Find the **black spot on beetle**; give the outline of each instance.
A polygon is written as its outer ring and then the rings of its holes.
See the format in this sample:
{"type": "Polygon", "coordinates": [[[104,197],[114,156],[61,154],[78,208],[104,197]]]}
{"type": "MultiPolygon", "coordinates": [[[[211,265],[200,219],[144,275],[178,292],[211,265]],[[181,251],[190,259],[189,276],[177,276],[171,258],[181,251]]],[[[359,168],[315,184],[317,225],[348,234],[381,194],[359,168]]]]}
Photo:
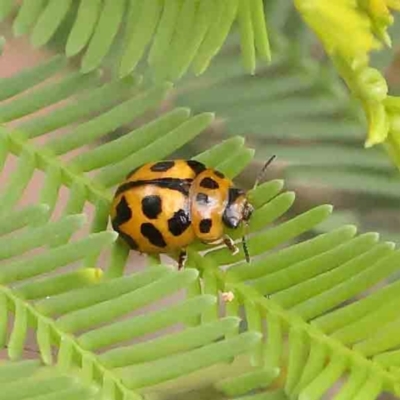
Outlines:
{"type": "Polygon", "coordinates": [[[154,172],[163,172],[167,171],[172,168],[175,164],[175,162],[173,161],[160,161],[150,167],[150,170],[154,172]]]}
{"type": "Polygon", "coordinates": [[[164,178],[145,180],[130,181],[123,184],[118,188],[115,195],[118,195],[133,188],[138,187],[149,185],[165,188],[178,191],[186,195],[189,193],[189,189],[191,184],[193,180],[191,179],[185,179],[165,177],[167,178],[164,178]]]}
{"type": "Polygon", "coordinates": [[[129,235],[124,232],[118,231],[119,235],[128,245],[131,249],[136,250],[139,248],[139,247],[135,240],[129,235]]]}
{"type": "Polygon", "coordinates": [[[200,186],[208,189],[218,189],[219,187],[218,183],[213,179],[208,177],[206,177],[202,179],[200,183],[200,186]]]}
{"type": "Polygon", "coordinates": [[[207,204],[209,200],[208,195],[204,193],[201,192],[196,195],[196,202],[200,204],[207,204]]]}
{"type": "Polygon", "coordinates": [[[222,172],[215,170],[214,169],[214,174],[218,177],[222,179],[226,177],[225,176],[222,172]]]}
{"type": "Polygon", "coordinates": [[[125,197],[126,196],[122,196],[119,202],[116,207],[116,215],[112,222],[112,225],[115,231],[118,227],[132,218],[132,212],[125,197]]]}
{"type": "Polygon", "coordinates": [[[202,233],[209,233],[211,229],[212,225],[212,220],[210,219],[202,219],[199,226],[201,234],[202,233]]]}
{"type": "Polygon", "coordinates": [[[195,160],[187,160],[187,163],[192,170],[193,170],[196,175],[196,176],[206,169],[205,165],[195,160]]]}
{"type": "Polygon", "coordinates": [[[160,197],[156,195],[150,195],[145,197],[144,197],[141,202],[142,207],[142,211],[145,216],[150,219],[156,219],[161,212],[162,210],[162,202],[160,197]]]}
{"type": "Polygon", "coordinates": [[[141,226],[141,234],[148,239],[151,244],[158,247],[162,248],[166,247],[166,243],[161,233],[153,224],[149,223],[143,223],[141,226]]]}
{"type": "Polygon", "coordinates": [[[191,222],[188,213],[186,212],[182,209],[181,209],[174,213],[173,217],[168,220],[168,226],[169,230],[174,236],[178,236],[180,235],[190,226],[191,222]]]}

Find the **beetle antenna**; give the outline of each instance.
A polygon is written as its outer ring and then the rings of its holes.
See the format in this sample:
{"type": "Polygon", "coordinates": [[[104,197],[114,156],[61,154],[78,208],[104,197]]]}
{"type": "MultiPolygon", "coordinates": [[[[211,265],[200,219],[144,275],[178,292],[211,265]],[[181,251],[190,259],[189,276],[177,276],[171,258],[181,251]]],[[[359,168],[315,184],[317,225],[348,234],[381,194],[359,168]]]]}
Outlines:
{"type": "Polygon", "coordinates": [[[272,162],[276,157],[276,155],[274,155],[270,157],[264,165],[263,167],[258,174],[254,185],[253,187],[253,191],[256,188],[263,177],[267,168],[272,162]]]}
{"type": "Polygon", "coordinates": [[[247,263],[250,263],[250,257],[247,242],[247,238],[248,224],[246,224],[244,228],[245,230],[245,231],[242,237],[242,244],[243,250],[245,257],[247,263]]]}

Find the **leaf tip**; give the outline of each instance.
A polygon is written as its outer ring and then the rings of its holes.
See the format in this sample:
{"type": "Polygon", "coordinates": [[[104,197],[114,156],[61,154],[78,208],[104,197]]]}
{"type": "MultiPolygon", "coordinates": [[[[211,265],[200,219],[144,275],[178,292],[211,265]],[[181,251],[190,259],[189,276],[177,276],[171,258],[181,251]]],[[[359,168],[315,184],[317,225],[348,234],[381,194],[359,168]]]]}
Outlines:
{"type": "Polygon", "coordinates": [[[216,114],[213,112],[205,112],[207,113],[203,113],[204,117],[205,118],[210,122],[212,122],[215,118],[216,114]]]}
{"type": "Polygon", "coordinates": [[[85,223],[87,220],[86,215],[84,214],[72,214],[74,215],[69,215],[65,217],[65,220],[67,220],[71,221],[72,224],[78,228],[82,227],[85,223]]]}
{"type": "Polygon", "coordinates": [[[48,204],[42,203],[40,204],[36,206],[38,207],[35,207],[39,213],[44,215],[48,213],[50,210],[50,206],[48,204]]]}
{"type": "Polygon", "coordinates": [[[202,296],[205,302],[210,305],[213,305],[217,303],[217,297],[213,295],[209,294],[207,294],[202,296]]]}
{"type": "Polygon", "coordinates": [[[357,227],[354,225],[345,225],[343,228],[346,233],[348,233],[348,235],[352,237],[356,235],[357,231],[357,227]]]}
{"type": "Polygon", "coordinates": [[[111,242],[115,242],[118,238],[118,236],[119,236],[117,232],[113,231],[109,231],[110,239],[111,242]]]}
{"type": "Polygon", "coordinates": [[[178,109],[177,107],[177,112],[179,112],[183,117],[188,118],[191,114],[191,109],[187,107],[179,107],[178,109]]]}
{"type": "Polygon", "coordinates": [[[378,242],[380,238],[380,234],[377,232],[370,232],[369,235],[374,242],[378,242]]]}
{"type": "Polygon", "coordinates": [[[234,329],[238,327],[241,321],[241,318],[234,316],[228,316],[223,319],[223,322],[224,320],[226,324],[228,328],[229,329],[234,329]]]}
{"type": "Polygon", "coordinates": [[[240,135],[235,135],[228,139],[223,143],[227,144],[228,143],[232,145],[232,146],[236,146],[239,147],[244,145],[245,141],[244,137],[240,135]]]}
{"type": "Polygon", "coordinates": [[[295,201],[296,195],[294,191],[289,191],[284,194],[287,199],[290,203],[293,203],[295,201]]]}
{"type": "Polygon", "coordinates": [[[331,214],[333,211],[333,205],[329,204],[324,204],[319,207],[321,210],[322,211],[327,215],[331,214]]]}
{"type": "Polygon", "coordinates": [[[89,62],[84,58],[81,63],[80,70],[80,71],[82,74],[86,74],[96,69],[97,65],[98,64],[94,64],[91,62],[89,62]]]}
{"type": "Polygon", "coordinates": [[[390,250],[394,250],[396,247],[397,243],[390,241],[386,241],[385,243],[390,250]]]}
{"type": "Polygon", "coordinates": [[[198,278],[199,274],[198,270],[193,268],[188,268],[181,272],[179,270],[179,273],[183,274],[187,277],[189,281],[192,281],[198,278]]]}
{"type": "Polygon", "coordinates": [[[100,268],[85,268],[79,271],[81,275],[85,278],[85,281],[92,283],[97,283],[102,280],[102,279],[104,275],[104,271],[100,268]]]}
{"type": "Polygon", "coordinates": [[[261,332],[251,331],[250,331],[245,334],[246,336],[247,334],[247,339],[249,342],[250,343],[255,344],[262,340],[263,336],[261,332]]]}

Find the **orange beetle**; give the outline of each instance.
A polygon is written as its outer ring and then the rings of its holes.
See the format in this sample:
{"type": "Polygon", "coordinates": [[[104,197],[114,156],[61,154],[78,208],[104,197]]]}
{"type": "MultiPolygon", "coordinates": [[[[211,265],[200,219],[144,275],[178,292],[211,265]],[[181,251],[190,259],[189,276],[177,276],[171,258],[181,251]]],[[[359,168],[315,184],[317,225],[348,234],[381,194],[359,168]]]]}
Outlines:
{"type": "MultiPolygon", "coordinates": [[[[178,269],[183,268],[186,258],[186,247],[196,239],[209,244],[224,243],[234,255],[238,249],[231,238],[224,233],[224,227],[236,229],[243,223],[247,224],[254,210],[244,191],[234,186],[233,182],[218,171],[207,167],[197,160],[167,160],[145,164],[131,172],[117,189],[111,206],[111,220],[113,228],[130,247],[143,253],[159,253],[174,254],[178,252],[178,269]]],[[[243,242],[246,260],[250,261],[245,240],[243,242]]],[[[264,166],[263,171],[273,158],[264,166]]]]}

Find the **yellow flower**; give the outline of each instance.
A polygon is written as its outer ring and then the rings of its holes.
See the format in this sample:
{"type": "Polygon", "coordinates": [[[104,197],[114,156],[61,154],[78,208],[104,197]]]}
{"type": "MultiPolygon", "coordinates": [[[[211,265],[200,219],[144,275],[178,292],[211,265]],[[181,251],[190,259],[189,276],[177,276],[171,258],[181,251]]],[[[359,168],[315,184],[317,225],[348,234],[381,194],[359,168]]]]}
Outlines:
{"type": "Polygon", "coordinates": [[[400,0],[358,0],[358,4],[360,8],[368,12],[371,18],[377,20],[386,21],[389,23],[393,23],[393,18],[391,14],[389,9],[391,8],[396,10],[400,10],[400,0]]]}
{"type": "Polygon", "coordinates": [[[400,10],[400,0],[386,0],[386,4],[387,4],[389,8],[391,8],[395,10],[400,10]]]}
{"type": "Polygon", "coordinates": [[[372,23],[372,27],[376,35],[389,46],[391,45],[391,41],[389,36],[387,32],[387,28],[393,23],[394,19],[390,12],[390,8],[400,10],[400,0],[358,0],[358,4],[361,10],[367,13],[372,23]]]}
{"type": "Polygon", "coordinates": [[[390,12],[387,6],[387,2],[384,0],[362,0],[359,2],[360,4],[366,6],[369,11],[370,11],[372,15],[379,17],[384,17],[384,18],[390,15],[390,12]]]}
{"type": "Polygon", "coordinates": [[[384,105],[380,103],[373,103],[371,104],[365,104],[364,107],[366,114],[368,122],[368,132],[367,139],[365,143],[365,147],[368,148],[374,146],[374,145],[383,143],[387,139],[388,135],[389,127],[389,123],[384,105]]]}
{"type": "Polygon", "coordinates": [[[387,11],[389,7],[390,8],[397,10],[400,10],[400,0],[369,0],[371,4],[371,8],[379,10],[380,9],[384,9],[385,7],[387,11]]]}
{"type": "Polygon", "coordinates": [[[386,81],[379,71],[369,67],[369,53],[374,49],[381,47],[381,43],[376,39],[378,38],[390,46],[390,39],[386,29],[393,23],[392,9],[400,10],[400,0],[295,0],[295,4],[306,23],[311,27],[321,40],[326,50],[330,55],[338,71],[355,97],[360,100],[368,122],[368,132],[365,147],[369,147],[382,143],[396,162],[400,167],[400,99],[387,98],[388,89],[386,81]]]}
{"type": "Polygon", "coordinates": [[[367,14],[361,11],[356,0],[295,0],[295,4],[304,19],[315,32],[322,41],[327,52],[333,55],[338,54],[348,61],[350,64],[357,63],[357,60],[366,59],[366,55],[373,49],[380,47],[380,43],[375,39],[372,32],[371,21],[367,14]]]}

